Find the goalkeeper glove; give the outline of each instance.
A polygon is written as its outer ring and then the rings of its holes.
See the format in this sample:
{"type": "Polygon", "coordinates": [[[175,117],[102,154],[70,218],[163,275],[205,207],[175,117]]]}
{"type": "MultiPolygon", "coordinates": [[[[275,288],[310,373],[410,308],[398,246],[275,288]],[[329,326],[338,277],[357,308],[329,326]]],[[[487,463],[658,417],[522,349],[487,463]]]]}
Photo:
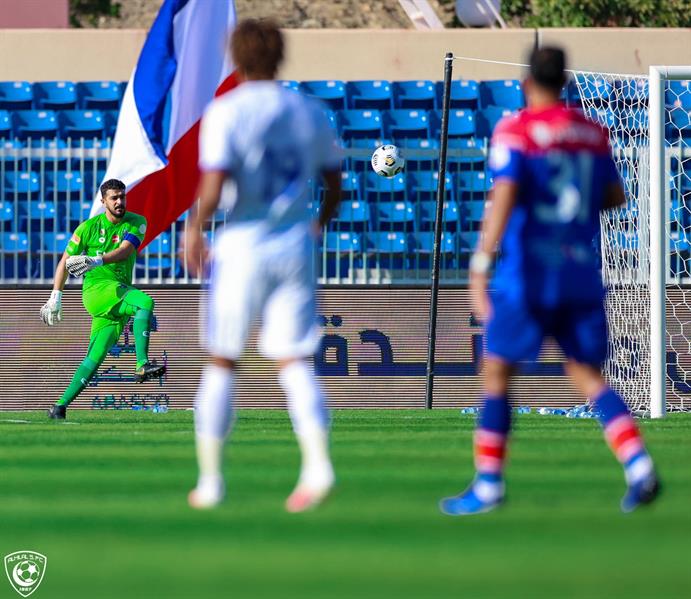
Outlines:
{"type": "Polygon", "coordinates": [[[46,325],[53,326],[62,321],[62,310],[61,305],[62,291],[55,290],[51,292],[51,296],[47,303],[42,307],[40,312],[41,318],[46,325]]]}
{"type": "Polygon", "coordinates": [[[69,273],[74,276],[81,276],[87,272],[103,264],[103,258],[99,256],[92,257],[83,255],[69,257],[66,262],[66,268],[69,273]]]}

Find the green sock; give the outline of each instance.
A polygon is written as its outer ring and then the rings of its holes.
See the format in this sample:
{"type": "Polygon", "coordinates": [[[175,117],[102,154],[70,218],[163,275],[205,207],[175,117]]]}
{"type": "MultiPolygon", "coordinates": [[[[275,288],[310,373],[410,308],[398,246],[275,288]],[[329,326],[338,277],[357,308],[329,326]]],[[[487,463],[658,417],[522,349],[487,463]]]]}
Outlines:
{"type": "Polygon", "coordinates": [[[152,312],[143,308],[139,308],[135,314],[133,324],[133,331],[135,339],[135,347],[137,360],[136,367],[137,369],[144,365],[148,360],[148,354],[151,317],[152,312]]]}
{"type": "Polygon", "coordinates": [[[79,394],[86,386],[88,382],[96,372],[98,368],[98,364],[87,357],[82,362],[75,373],[71,382],[57,403],[59,405],[68,406],[79,394]]]}

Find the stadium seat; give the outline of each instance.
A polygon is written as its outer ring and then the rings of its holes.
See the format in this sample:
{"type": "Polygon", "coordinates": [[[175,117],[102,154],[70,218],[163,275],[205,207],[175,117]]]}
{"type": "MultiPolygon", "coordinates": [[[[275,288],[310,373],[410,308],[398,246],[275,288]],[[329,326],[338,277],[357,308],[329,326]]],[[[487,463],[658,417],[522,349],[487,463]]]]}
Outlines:
{"type": "MultiPolygon", "coordinates": [[[[420,228],[424,230],[433,229],[436,221],[436,214],[437,202],[432,200],[418,202],[420,228]]],[[[459,219],[459,208],[457,203],[452,200],[445,200],[442,209],[442,219],[443,229],[448,231],[457,230],[459,219]]]]}
{"type": "Polygon", "coordinates": [[[371,217],[369,204],[360,200],[345,200],[340,202],[337,212],[333,220],[335,230],[340,231],[348,230],[349,231],[362,231],[367,229],[370,222],[371,217]]]}
{"type": "Polygon", "coordinates": [[[34,231],[40,230],[43,231],[49,230],[50,231],[57,229],[58,219],[58,212],[56,209],[56,204],[52,202],[41,201],[33,201],[29,202],[27,217],[30,222],[29,226],[24,229],[34,231]]]}
{"type": "Polygon", "coordinates": [[[13,110],[28,110],[32,108],[33,96],[32,88],[30,83],[25,81],[0,81],[0,109],[13,110]]]}
{"type": "Polygon", "coordinates": [[[399,269],[406,268],[407,264],[407,255],[409,251],[408,233],[397,231],[369,233],[366,237],[366,250],[368,254],[375,256],[375,263],[374,267],[380,266],[386,268],[392,268],[399,269]]]}
{"type": "Polygon", "coordinates": [[[86,81],[77,84],[77,93],[79,108],[86,110],[90,109],[103,110],[118,110],[121,97],[119,84],[114,81],[86,81]]]}
{"type": "Polygon", "coordinates": [[[449,138],[447,146],[447,169],[451,172],[455,172],[466,169],[483,169],[488,149],[485,139],[481,141],[474,138],[459,137],[457,138],[449,138]]]}
{"type": "Polygon", "coordinates": [[[503,118],[510,115],[512,111],[506,108],[491,106],[480,110],[476,114],[476,133],[478,138],[490,138],[497,123],[503,118]]]}
{"type": "MultiPolygon", "coordinates": [[[[411,247],[412,253],[416,255],[412,266],[419,268],[429,268],[432,263],[432,256],[434,249],[434,231],[425,231],[414,233],[411,238],[411,247]]],[[[441,262],[440,266],[443,268],[455,268],[456,242],[456,236],[453,232],[443,231],[440,246],[441,262]]]]}
{"type": "Polygon", "coordinates": [[[617,83],[614,88],[614,96],[619,104],[636,105],[643,107],[647,106],[649,95],[649,87],[647,77],[643,78],[634,78],[626,79],[617,83]]]}
{"type": "MultiPolygon", "coordinates": [[[[436,196],[439,178],[439,174],[437,171],[428,170],[424,171],[409,171],[407,179],[409,189],[408,196],[411,201],[417,202],[435,200],[436,196]]],[[[445,185],[446,199],[454,199],[454,188],[451,175],[447,174],[445,178],[445,185]]]]}
{"type": "Polygon", "coordinates": [[[687,110],[691,110],[691,81],[675,81],[677,80],[667,82],[668,87],[665,92],[665,104],[669,107],[680,107],[687,110]]]}
{"type": "Polygon", "coordinates": [[[576,82],[573,85],[580,89],[580,94],[583,100],[598,106],[607,102],[612,94],[614,85],[606,80],[601,78],[590,76],[579,75],[576,82]]]}
{"type": "MultiPolygon", "coordinates": [[[[457,109],[466,109],[475,110],[479,108],[479,86],[477,82],[473,80],[452,80],[450,94],[450,108],[457,109]]],[[[443,105],[443,82],[439,81],[436,85],[437,91],[437,106],[440,110],[443,105]]]]}
{"type": "Polygon", "coordinates": [[[341,174],[341,194],[342,199],[348,199],[358,201],[362,199],[361,188],[362,187],[359,173],[352,171],[344,170],[341,174]]]}
{"type": "Polygon", "coordinates": [[[74,172],[68,171],[49,171],[45,173],[45,197],[51,200],[62,201],[66,200],[70,201],[79,198],[84,189],[84,185],[82,177],[78,171],[74,172]]]}
{"type": "Polygon", "coordinates": [[[365,138],[370,139],[382,137],[382,117],[380,111],[370,109],[358,110],[355,109],[351,110],[343,110],[338,113],[339,123],[339,129],[344,140],[361,139],[365,138]]]}
{"type": "Polygon", "coordinates": [[[329,109],[324,109],[324,113],[330,126],[335,132],[338,137],[341,137],[339,129],[339,125],[338,121],[337,112],[333,110],[329,109]]]}
{"type": "Polygon", "coordinates": [[[457,173],[458,191],[464,199],[474,200],[485,199],[485,195],[491,187],[492,181],[490,176],[483,171],[461,171],[457,173]]]}
{"type": "Polygon", "coordinates": [[[349,157],[350,168],[354,171],[360,173],[366,172],[371,170],[371,158],[372,154],[379,146],[391,143],[391,140],[384,138],[352,138],[346,143],[349,147],[357,151],[349,157]]]}
{"type": "Polygon", "coordinates": [[[3,232],[0,236],[0,253],[3,257],[1,265],[0,279],[17,278],[25,278],[29,270],[28,268],[29,256],[28,254],[29,244],[28,236],[24,233],[13,233],[3,232]]]}
{"type": "Polygon", "coordinates": [[[364,185],[365,199],[369,201],[400,201],[406,199],[406,184],[404,174],[399,174],[391,178],[386,178],[378,175],[371,170],[365,173],[364,185]]]}
{"type": "Polygon", "coordinates": [[[89,218],[92,205],[92,201],[88,200],[74,200],[64,203],[64,220],[67,229],[72,230],[80,223],[89,218]]]}
{"type": "Polygon", "coordinates": [[[408,173],[420,170],[430,170],[438,168],[439,146],[439,142],[435,139],[419,139],[409,138],[400,140],[399,145],[403,150],[403,154],[406,161],[406,169],[408,173]]]}
{"type": "Polygon", "coordinates": [[[58,121],[62,138],[103,138],[105,127],[103,114],[98,110],[65,110],[58,113],[58,121]]]}
{"type": "Polygon", "coordinates": [[[486,202],[482,200],[477,200],[473,201],[461,202],[461,217],[463,230],[468,231],[475,231],[479,228],[485,213],[486,202]]]}
{"type": "Polygon", "coordinates": [[[383,80],[363,80],[361,81],[350,81],[346,83],[346,93],[348,108],[393,109],[393,96],[390,82],[383,80]]]}
{"type": "Polygon", "coordinates": [[[5,199],[11,199],[14,195],[18,196],[29,197],[37,194],[40,190],[40,184],[38,175],[33,172],[16,172],[5,173],[4,179],[5,199]]]}
{"type": "Polygon", "coordinates": [[[413,109],[432,110],[435,106],[435,85],[432,81],[426,80],[415,80],[413,81],[397,81],[393,83],[394,107],[400,109],[413,109]]]}
{"type": "Polygon", "coordinates": [[[4,172],[18,170],[26,170],[26,161],[22,156],[22,152],[26,145],[21,141],[17,139],[12,139],[10,140],[0,140],[0,168],[4,169],[4,172]]]}
{"type": "Polygon", "coordinates": [[[400,139],[412,138],[425,139],[430,137],[429,118],[427,111],[415,109],[395,109],[386,111],[383,114],[384,130],[385,136],[392,138],[396,144],[400,139]]]}
{"type": "Polygon", "coordinates": [[[115,110],[110,110],[108,111],[102,111],[103,120],[104,128],[104,133],[106,137],[111,138],[114,136],[118,120],[119,112],[115,110]]]}
{"type": "Polygon", "coordinates": [[[8,202],[0,201],[0,229],[5,230],[17,230],[18,228],[19,214],[15,214],[16,209],[14,203],[8,202]]]}
{"type": "Polygon", "coordinates": [[[323,250],[326,255],[326,264],[325,272],[321,273],[328,278],[345,278],[349,276],[351,267],[355,266],[360,264],[360,256],[363,244],[361,234],[354,232],[338,231],[340,232],[327,232],[323,241],[323,250]]]}
{"type": "MultiPolygon", "coordinates": [[[[449,113],[448,134],[449,138],[464,137],[470,137],[474,136],[476,131],[475,116],[474,111],[467,109],[451,109],[449,113]]],[[[441,125],[442,111],[438,110],[433,112],[433,136],[438,139],[441,134],[441,125]]]]}
{"type": "Polygon", "coordinates": [[[587,117],[605,127],[611,130],[615,130],[617,125],[614,113],[612,111],[602,108],[589,107],[585,112],[587,117]]]}
{"type": "Polygon", "coordinates": [[[40,248],[39,252],[41,256],[41,260],[43,271],[36,273],[39,277],[52,277],[57,264],[68,245],[71,238],[71,233],[67,231],[46,231],[40,236],[40,242],[37,240],[32,246],[40,248]]]}
{"type": "Polygon", "coordinates": [[[666,128],[666,136],[669,141],[673,142],[677,142],[680,138],[691,139],[691,109],[685,109],[679,106],[672,108],[669,112],[669,122],[666,128]]]}
{"type": "Polygon", "coordinates": [[[10,139],[12,136],[12,125],[9,111],[4,110],[0,110],[0,139],[10,139]]]}
{"type": "Polygon", "coordinates": [[[479,88],[480,102],[482,107],[497,106],[511,110],[517,110],[525,106],[525,101],[522,89],[519,81],[514,79],[508,79],[504,80],[493,80],[480,82],[479,88]]]}
{"type": "Polygon", "coordinates": [[[45,139],[50,138],[54,138],[57,134],[57,122],[56,113],[51,110],[22,110],[13,113],[13,125],[15,133],[20,139],[41,138],[45,139]]]}
{"type": "Polygon", "coordinates": [[[480,233],[479,231],[462,231],[458,234],[459,252],[464,264],[466,267],[470,256],[475,250],[478,244],[480,233]]]}
{"type": "Polygon", "coordinates": [[[282,87],[289,90],[294,91],[300,91],[300,83],[295,80],[278,80],[277,83],[282,87]]]}
{"type": "Polygon", "coordinates": [[[77,100],[76,86],[73,82],[67,81],[47,81],[33,83],[34,101],[35,109],[67,110],[76,108],[77,100]]]}
{"type": "Polygon", "coordinates": [[[346,108],[346,95],[344,82],[339,80],[317,80],[315,81],[303,81],[300,85],[300,89],[304,94],[317,98],[326,104],[331,109],[341,110],[346,108]]]}
{"type": "Polygon", "coordinates": [[[407,201],[381,201],[374,204],[373,207],[378,228],[383,231],[407,229],[414,224],[415,218],[415,210],[413,204],[407,201]]]}
{"type": "Polygon", "coordinates": [[[136,263],[136,277],[142,277],[146,276],[150,278],[167,278],[174,275],[177,268],[177,262],[173,256],[170,233],[166,232],[162,232],[146,246],[144,250],[138,255],[136,263]]]}
{"type": "Polygon", "coordinates": [[[578,86],[575,79],[570,78],[567,83],[565,87],[563,92],[565,101],[568,106],[572,108],[581,108],[581,99],[579,91],[578,86]]]}

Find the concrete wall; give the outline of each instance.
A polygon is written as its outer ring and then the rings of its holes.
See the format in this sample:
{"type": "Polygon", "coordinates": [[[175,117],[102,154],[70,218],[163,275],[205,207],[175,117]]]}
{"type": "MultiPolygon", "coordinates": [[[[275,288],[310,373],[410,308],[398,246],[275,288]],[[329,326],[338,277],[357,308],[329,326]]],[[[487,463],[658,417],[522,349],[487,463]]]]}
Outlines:
{"type": "MultiPolygon", "coordinates": [[[[455,29],[436,32],[400,30],[287,30],[288,54],[280,77],[298,79],[325,78],[355,79],[362,78],[412,79],[420,78],[441,79],[443,72],[443,57],[448,50],[456,55],[521,64],[537,38],[543,43],[559,43],[570,49],[572,69],[646,74],[649,64],[691,64],[691,29],[627,29],[477,30],[455,29]]],[[[31,81],[57,79],[85,80],[94,79],[127,80],[130,75],[146,35],[144,30],[92,30],[0,30],[0,80],[22,79],[31,81]]],[[[455,75],[470,78],[521,77],[521,67],[460,60],[455,63],[455,75]]]]}

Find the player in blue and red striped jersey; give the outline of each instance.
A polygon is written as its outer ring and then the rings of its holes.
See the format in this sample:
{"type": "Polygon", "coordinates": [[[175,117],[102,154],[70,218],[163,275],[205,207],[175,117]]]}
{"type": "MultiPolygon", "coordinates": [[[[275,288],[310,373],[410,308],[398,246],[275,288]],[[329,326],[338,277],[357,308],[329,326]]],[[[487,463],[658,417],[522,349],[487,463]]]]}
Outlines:
{"type": "Polygon", "coordinates": [[[607,355],[607,323],[604,305],[605,291],[592,241],[599,233],[601,211],[616,208],[626,201],[611,154],[606,131],[577,111],[567,109],[558,99],[565,80],[565,52],[556,48],[543,48],[532,52],[529,76],[524,83],[528,108],[499,122],[491,142],[490,163],[494,178],[490,206],[483,223],[481,239],[470,264],[473,311],[486,325],[487,354],[484,363],[484,401],[474,437],[476,477],[464,493],[441,501],[441,511],[454,516],[486,512],[498,506],[504,499],[504,467],[511,417],[508,389],[514,366],[518,361],[536,359],[544,337],[551,336],[558,342],[567,359],[566,371],[579,391],[592,402],[600,414],[606,438],[625,471],[628,490],[620,505],[625,513],[654,500],[660,489],[651,458],[624,401],[606,382],[599,370],[607,355]],[[493,280],[493,291],[488,294],[488,275],[498,243],[500,255],[493,280]]]}

